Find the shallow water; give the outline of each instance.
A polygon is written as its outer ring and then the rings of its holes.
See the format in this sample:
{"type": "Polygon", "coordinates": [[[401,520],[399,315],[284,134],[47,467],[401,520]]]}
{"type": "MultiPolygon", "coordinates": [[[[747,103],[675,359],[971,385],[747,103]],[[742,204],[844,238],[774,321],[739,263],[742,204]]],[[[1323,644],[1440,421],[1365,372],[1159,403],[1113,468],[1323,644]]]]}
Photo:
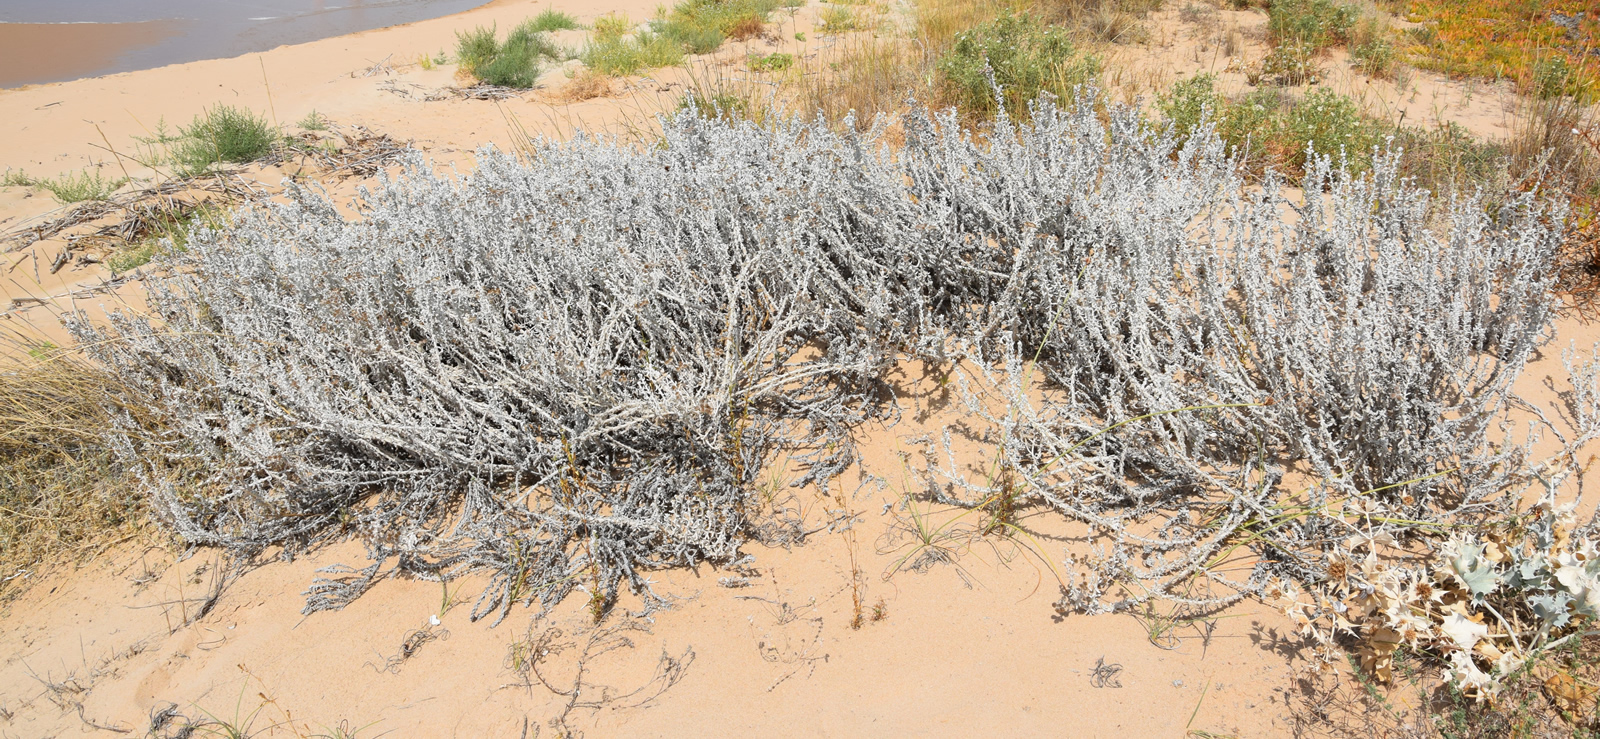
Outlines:
{"type": "Polygon", "coordinates": [[[67,80],[212,58],[230,57],[280,46],[447,15],[485,4],[488,0],[4,0],[0,2],[0,87],[67,80]],[[63,24],[67,27],[49,28],[33,24],[63,24]]]}

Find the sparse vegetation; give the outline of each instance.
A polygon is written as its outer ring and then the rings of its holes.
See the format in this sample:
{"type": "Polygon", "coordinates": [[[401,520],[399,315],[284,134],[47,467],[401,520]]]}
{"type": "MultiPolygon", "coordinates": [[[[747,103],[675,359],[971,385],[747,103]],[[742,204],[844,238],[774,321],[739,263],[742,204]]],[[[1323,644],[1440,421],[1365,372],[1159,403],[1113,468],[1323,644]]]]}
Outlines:
{"type": "Polygon", "coordinates": [[[841,33],[860,30],[864,27],[864,22],[852,7],[840,5],[830,5],[820,10],[817,29],[824,33],[841,33]]]}
{"type": "Polygon", "coordinates": [[[632,23],[624,15],[612,14],[596,19],[593,30],[593,37],[580,55],[582,62],[593,71],[607,76],[629,76],[651,68],[676,65],[684,59],[682,46],[665,36],[642,30],[635,31],[632,23]]]}
{"type": "Polygon", "coordinates": [[[1268,31],[1275,44],[1293,43],[1308,46],[1315,51],[1326,47],[1345,42],[1358,17],[1356,6],[1343,4],[1334,0],[1273,0],[1268,13],[1268,31]]]}
{"type": "Polygon", "coordinates": [[[328,127],[327,119],[314,109],[298,122],[298,127],[306,131],[325,131],[328,127]]]}
{"type": "Polygon", "coordinates": [[[656,33],[679,44],[685,52],[693,54],[709,53],[720,47],[725,40],[746,40],[764,33],[772,12],[784,7],[793,7],[798,4],[787,0],[680,0],[669,10],[663,8],[651,25],[656,33]]]}
{"type": "Polygon", "coordinates": [[[57,201],[65,204],[106,199],[127,182],[126,178],[104,178],[98,169],[90,169],[51,179],[32,180],[31,184],[44,188],[52,194],[57,201]]]}
{"type": "Polygon", "coordinates": [[[158,215],[152,229],[141,242],[129,248],[117,251],[105,259],[106,266],[115,273],[126,272],[143,266],[159,255],[176,255],[186,250],[190,236],[196,228],[222,228],[226,222],[226,212],[221,206],[208,203],[201,204],[174,212],[164,212],[158,215]]]}

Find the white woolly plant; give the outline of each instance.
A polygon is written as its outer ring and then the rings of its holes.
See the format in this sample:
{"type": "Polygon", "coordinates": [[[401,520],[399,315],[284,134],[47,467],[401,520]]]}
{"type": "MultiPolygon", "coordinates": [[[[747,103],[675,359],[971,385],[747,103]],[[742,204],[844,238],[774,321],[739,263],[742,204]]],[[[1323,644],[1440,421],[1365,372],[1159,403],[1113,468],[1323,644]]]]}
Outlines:
{"type": "MultiPolygon", "coordinates": [[[[887,373],[902,358],[959,363],[971,412],[988,422],[1007,484],[965,479],[954,464],[930,466],[930,496],[969,506],[1045,506],[1090,525],[1101,549],[1064,588],[1063,609],[1121,609],[1156,595],[1211,606],[1257,592],[1274,576],[1313,582],[1326,577],[1324,556],[1351,525],[1304,511],[1366,493],[1399,521],[1487,515],[1502,508],[1495,493],[1525,478],[1521,444],[1490,440],[1528,355],[1545,337],[1562,212],[1530,194],[1493,213],[1470,197],[1440,207],[1396,177],[1397,154],[1384,154],[1362,178],[1316,158],[1301,203],[1276,181],[1250,187],[1208,124],[1177,145],[1127,106],[1103,110],[1090,90],[1066,109],[1041,99],[1025,127],[1004,120],[981,138],[963,131],[955,114],[909,113],[902,147],[889,148],[879,125],[865,135],[796,120],[765,128],[684,114],[666,123],[662,145],[639,151],[591,138],[534,142],[525,161],[485,150],[472,174],[446,177],[414,158],[402,176],[362,195],[352,219],[308,189],[243,215],[225,232],[200,234],[169,279],[151,284],[152,318],[119,316],[106,326],[75,323],[79,338],[166,420],[155,437],[118,431],[132,459],[148,464],[155,507],[184,539],[254,555],[273,545],[290,552],[347,531],[364,536],[377,563],[314,584],[308,610],[339,606],[390,572],[438,578],[481,569],[495,574],[474,613],[505,612],[513,602],[553,603],[581,583],[602,612],[622,584],[649,593],[641,569],[706,562],[737,565],[747,539],[792,540],[800,529],[765,515],[752,491],[755,475],[779,447],[810,449],[811,481],[824,484],[852,461],[849,429],[865,417],[892,412],[887,373]],[[1219,574],[1216,559],[1243,545],[1260,556],[1243,578],[1219,574]],[[1283,488],[1288,470],[1316,480],[1309,502],[1283,488]]],[[[1409,531],[1371,518],[1362,532],[1409,531]]]]}

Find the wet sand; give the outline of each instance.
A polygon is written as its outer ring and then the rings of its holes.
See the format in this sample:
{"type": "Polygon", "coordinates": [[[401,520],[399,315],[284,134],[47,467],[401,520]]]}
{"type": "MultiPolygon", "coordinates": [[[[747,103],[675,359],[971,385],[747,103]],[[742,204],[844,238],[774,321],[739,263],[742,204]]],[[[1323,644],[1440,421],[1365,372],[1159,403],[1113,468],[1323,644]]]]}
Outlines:
{"type": "Polygon", "coordinates": [[[186,23],[177,19],[128,23],[0,23],[0,88],[15,87],[24,84],[74,79],[117,67],[120,60],[133,51],[154,46],[181,33],[186,23]]]}
{"type": "Polygon", "coordinates": [[[486,4],[489,0],[259,0],[249,3],[215,2],[211,0],[138,0],[127,2],[80,0],[71,3],[12,0],[0,8],[0,88],[64,81],[204,60],[226,58],[365,31],[448,16],[486,4]]]}

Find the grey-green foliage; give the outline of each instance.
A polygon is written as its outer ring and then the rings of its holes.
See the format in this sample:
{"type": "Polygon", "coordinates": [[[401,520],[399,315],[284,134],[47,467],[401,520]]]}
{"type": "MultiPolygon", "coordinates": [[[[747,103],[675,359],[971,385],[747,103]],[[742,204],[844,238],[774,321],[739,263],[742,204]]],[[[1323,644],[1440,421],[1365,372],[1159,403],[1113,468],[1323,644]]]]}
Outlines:
{"type": "MultiPolygon", "coordinates": [[[[514,601],[554,603],[580,583],[606,603],[624,586],[649,594],[643,570],[672,565],[742,563],[741,542],[798,538],[796,521],[761,509],[755,475],[782,448],[808,452],[809,480],[825,483],[852,460],[849,428],[889,409],[888,372],[902,358],[961,363],[955,387],[1000,440],[1019,505],[1045,506],[1096,530],[1105,554],[1068,585],[1062,607],[1100,611],[1173,590],[1237,535],[1252,516],[1300,494],[1279,482],[1295,466],[1344,496],[1452,468],[1456,472],[1372,498],[1410,521],[1481,508],[1519,472],[1520,446],[1491,444],[1493,422],[1549,320],[1561,210],[1528,194],[1492,214],[1470,198],[1451,202],[1430,222],[1428,196],[1396,179],[1393,157],[1381,157],[1364,179],[1314,158],[1299,215],[1276,179],[1249,187],[1209,122],[1198,123],[1180,149],[1128,107],[1111,105],[1104,124],[1092,94],[1065,110],[1041,99],[1024,128],[1002,121],[979,139],[953,114],[910,113],[901,147],[891,153],[881,124],[865,135],[796,120],[769,127],[682,114],[666,123],[662,144],[642,151],[590,138],[536,143],[524,159],[484,151],[471,175],[440,175],[419,159],[363,197],[352,219],[316,192],[291,188],[291,202],[245,211],[227,231],[200,231],[168,277],[150,282],[151,320],[122,316],[103,328],[75,320],[77,337],[167,424],[164,437],[127,433],[118,443],[148,468],[152,506],[184,540],[254,554],[279,544],[292,552],[348,531],[367,538],[375,564],[341,571],[314,585],[308,609],[337,607],[395,570],[430,579],[481,570],[493,576],[474,614],[504,613],[514,601]],[[1049,403],[1023,402],[1026,377],[1047,379],[1049,403]],[[1012,413],[978,397],[984,384],[1003,389],[1012,413]],[[1121,599],[1111,588],[1135,577],[1151,591],[1121,599]],[[189,475],[183,495],[166,475],[189,475]]],[[[1255,530],[1256,569],[1212,584],[1247,594],[1271,573],[1314,580],[1327,520],[1255,530]]],[[[992,493],[957,466],[930,466],[930,495],[970,506],[992,493]]]]}

